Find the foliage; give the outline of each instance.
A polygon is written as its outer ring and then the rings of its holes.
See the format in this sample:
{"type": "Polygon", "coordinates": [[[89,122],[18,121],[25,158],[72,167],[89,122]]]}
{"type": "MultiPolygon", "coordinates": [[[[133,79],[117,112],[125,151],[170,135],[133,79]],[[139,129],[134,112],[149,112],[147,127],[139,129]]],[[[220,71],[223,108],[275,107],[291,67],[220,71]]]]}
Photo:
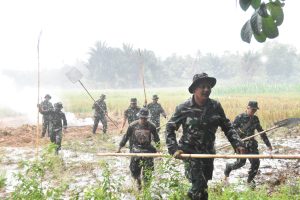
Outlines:
{"type": "Polygon", "coordinates": [[[89,187],[84,193],[84,199],[89,200],[91,199],[96,200],[115,200],[120,199],[120,186],[122,179],[118,180],[118,182],[112,181],[111,172],[108,163],[104,161],[102,161],[101,163],[100,161],[100,166],[103,171],[102,176],[103,176],[103,180],[99,183],[99,186],[97,186],[89,187]]]}
{"type": "Polygon", "coordinates": [[[6,183],[6,180],[5,173],[0,173],[0,190],[5,187],[6,183]]]}
{"type": "Polygon", "coordinates": [[[251,6],[255,10],[250,19],[244,25],[241,30],[241,37],[244,42],[250,43],[252,36],[259,42],[265,42],[267,38],[271,39],[276,38],[279,34],[278,27],[282,24],[284,17],[283,9],[282,8],[284,5],[284,0],[271,0],[267,3],[263,2],[260,0],[239,0],[240,6],[245,12],[251,6]]]}
{"type": "Polygon", "coordinates": [[[14,189],[14,192],[11,194],[11,198],[16,200],[32,199],[40,200],[41,199],[61,199],[62,193],[68,188],[68,184],[62,184],[57,187],[51,187],[47,181],[50,179],[48,174],[52,174],[56,170],[63,170],[59,160],[54,154],[55,148],[56,150],[56,145],[49,145],[49,147],[42,152],[41,158],[33,161],[24,161],[22,166],[26,169],[24,173],[20,172],[16,175],[18,182],[14,189]]]}

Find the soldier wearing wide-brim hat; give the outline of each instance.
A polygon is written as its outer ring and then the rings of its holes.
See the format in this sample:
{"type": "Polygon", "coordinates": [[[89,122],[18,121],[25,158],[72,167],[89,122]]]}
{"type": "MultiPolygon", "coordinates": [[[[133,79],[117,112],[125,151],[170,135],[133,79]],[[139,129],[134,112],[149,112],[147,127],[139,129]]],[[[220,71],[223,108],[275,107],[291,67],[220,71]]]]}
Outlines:
{"type": "Polygon", "coordinates": [[[139,112],[141,108],[138,106],[137,105],[137,98],[133,97],[130,100],[130,105],[124,112],[124,116],[122,126],[120,132],[121,134],[123,131],[123,129],[126,123],[126,121],[128,121],[128,125],[133,122],[133,121],[138,120],[138,116],[137,115],[139,112]]]}
{"type": "MultiPolygon", "coordinates": [[[[154,94],[152,97],[152,99],[153,101],[147,105],[148,110],[149,108],[150,114],[150,121],[155,124],[156,127],[159,128],[160,126],[160,115],[161,115],[166,118],[167,115],[166,114],[163,108],[159,102],[158,104],[158,100],[159,98],[157,94],[154,94]]],[[[157,129],[158,133],[160,130],[160,129],[157,129]]]]}
{"type": "MultiPolygon", "coordinates": [[[[205,73],[203,73],[194,75],[192,83],[188,89],[191,94],[193,94],[191,98],[176,107],[175,112],[169,121],[166,127],[166,143],[170,154],[177,158],[182,159],[179,155],[183,153],[194,154],[215,154],[215,150],[214,146],[216,137],[215,134],[219,126],[220,127],[230,142],[234,149],[238,152],[244,152],[244,146],[230,122],[227,118],[221,105],[219,102],[209,98],[212,88],[216,85],[216,80],[214,77],[210,77],[205,73]],[[183,130],[182,136],[178,143],[177,141],[175,132],[180,128],[181,125],[183,130]]],[[[194,200],[199,199],[204,200],[208,199],[207,185],[208,181],[212,179],[213,169],[213,163],[214,159],[184,159],[185,165],[186,175],[191,183],[191,187],[187,195],[194,200]]]]}
{"type": "MultiPolygon", "coordinates": [[[[156,147],[159,148],[160,143],[160,139],[156,129],[155,125],[148,120],[149,116],[149,111],[145,108],[141,108],[138,114],[139,119],[135,121],[130,124],[119,145],[117,152],[120,153],[122,146],[123,148],[129,139],[129,148],[131,153],[157,153],[156,147]],[[152,139],[155,142],[156,146],[155,148],[151,143],[152,139]]],[[[133,177],[137,182],[139,191],[142,186],[142,177],[144,182],[144,186],[147,186],[149,184],[149,180],[151,180],[152,171],[154,170],[154,159],[151,157],[132,157],[130,163],[130,170],[133,177]],[[141,178],[141,174],[143,175],[141,178]]]]}
{"type": "MultiPolygon", "coordinates": [[[[249,101],[248,103],[246,112],[239,114],[235,119],[233,123],[234,128],[237,130],[239,135],[241,139],[251,136],[255,134],[255,130],[262,132],[263,130],[258,117],[255,114],[258,109],[259,109],[257,101],[249,101]]],[[[257,157],[253,159],[249,159],[251,166],[248,175],[247,183],[252,187],[255,187],[255,183],[254,179],[258,171],[260,165],[260,161],[257,157]]],[[[238,169],[245,165],[247,159],[237,159],[237,161],[233,163],[227,163],[224,172],[226,182],[229,176],[231,171],[238,169]]],[[[246,144],[246,149],[249,154],[259,154],[258,147],[258,142],[254,139],[256,138],[252,138],[243,142],[246,144]]],[[[265,132],[259,135],[271,152],[272,150],[272,146],[265,132]]]]}
{"type": "Polygon", "coordinates": [[[106,117],[107,113],[107,106],[105,101],[106,95],[105,94],[101,94],[99,99],[93,104],[92,109],[94,109],[94,120],[93,131],[92,129],[93,134],[96,134],[96,131],[100,120],[103,126],[103,133],[105,134],[107,131],[107,121],[106,117]]]}
{"type": "Polygon", "coordinates": [[[51,96],[48,94],[47,93],[44,97],[44,101],[43,101],[38,105],[39,109],[39,111],[43,116],[42,129],[42,133],[41,137],[45,137],[46,133],[47,132],[48,132],[48,136],[50,136],[49,129],[50,116],[49,111],[53,110],[54,109],[52,103],[50,102],[51,96]]]}

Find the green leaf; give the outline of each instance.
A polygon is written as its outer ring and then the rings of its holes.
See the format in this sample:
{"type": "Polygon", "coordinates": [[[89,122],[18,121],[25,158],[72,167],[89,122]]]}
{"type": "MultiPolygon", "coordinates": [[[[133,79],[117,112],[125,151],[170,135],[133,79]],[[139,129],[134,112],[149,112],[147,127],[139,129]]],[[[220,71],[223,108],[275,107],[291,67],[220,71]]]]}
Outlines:
{"type": "Polygon", "coordinates": [[[268,38],[272,39],[278,36],[279,34],[278,29],[272,17],[268,16],[270,17],[262,18],[262,29],[264,33],[268,38]]]}
{"type": "Polygon", "coordinates": [[[241,37],[243,41],[249,43],[251,42],[251,38],[253,34],[250,23],[250,20],[248,20],[243,26],[241,30],[241,37]]]}
{"type": "Polygon", "coordinates": [[[262,0],[253,0],[251,1],[251,5],[254,9],[258,9],[260,7],[261,1],[262,0]]]}
{"type": "Polygon", "coordinates": [[[251,17],[250,22],[251,28],[254,34],[258,34],[259,35],[262,31],[262,17],[257,13],[259,12],[255,12],[251,17]]]}
{"type": "Polygon", "coordinates": [[[254,37],[256,40],[257,41],[261,43],[265,42],[267,37],[266,36],[263,32],[259,34],[257,34],[253,33],[254,37]]]}
{"type": "Polygon", "coordinates": [[[240,6],[245,12],[249,7],[251,4],[251,0],[239,0],[240,6]]]}
{"type": "Polygon", "coordinates": [[[267,7],[265,3],[263,3],[259,6],[261,7],[257,10],[258,14],[262,17],[268,17],[269,15],[267,9],[267,7]]]}
{"type": "Polygon", "coordinates": [[[282,9],[281,4],[280,2],[271,2],[267,4],[267,8],[270,12],[270,14],[275,22],[276,25],[279,26],[281,25],[284,19],[284,14],[282,9]]]}

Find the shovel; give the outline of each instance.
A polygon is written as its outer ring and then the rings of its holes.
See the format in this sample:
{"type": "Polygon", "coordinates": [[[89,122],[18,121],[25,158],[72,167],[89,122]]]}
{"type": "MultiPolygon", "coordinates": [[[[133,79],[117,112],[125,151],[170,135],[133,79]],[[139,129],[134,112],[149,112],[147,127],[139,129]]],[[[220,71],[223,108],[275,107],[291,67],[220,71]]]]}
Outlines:
{"type": "MultiPolygon", "coordinates": [[[[101,110],[105,113],[104,111],[95,100],[83,84],[80,79],[84,76],[83,75],[77,68],[73,67],[71,70],[66,73],[66,75],[70,81],[74,84],[77,82],[79,82],[84,89],[90,97],[94,102],[95,103],[96,103],[101,110]]],[[[109,114],[105,114],[107,117],[113,124],[116,128],[118,128],[117,124],[107,115],[109,114]]]]}

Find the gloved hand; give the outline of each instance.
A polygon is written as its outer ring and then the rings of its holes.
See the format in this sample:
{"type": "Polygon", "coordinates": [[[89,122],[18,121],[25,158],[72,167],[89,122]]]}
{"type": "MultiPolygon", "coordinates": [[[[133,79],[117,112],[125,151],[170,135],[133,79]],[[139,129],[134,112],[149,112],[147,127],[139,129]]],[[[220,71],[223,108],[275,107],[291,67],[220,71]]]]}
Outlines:
{"type": "Polygon", "coordinates": [[[174,158],[178,159],[182,159],[182,157],[180,155],[184,153],[182,150],[177,150],[173,155],[174,158]]]}

